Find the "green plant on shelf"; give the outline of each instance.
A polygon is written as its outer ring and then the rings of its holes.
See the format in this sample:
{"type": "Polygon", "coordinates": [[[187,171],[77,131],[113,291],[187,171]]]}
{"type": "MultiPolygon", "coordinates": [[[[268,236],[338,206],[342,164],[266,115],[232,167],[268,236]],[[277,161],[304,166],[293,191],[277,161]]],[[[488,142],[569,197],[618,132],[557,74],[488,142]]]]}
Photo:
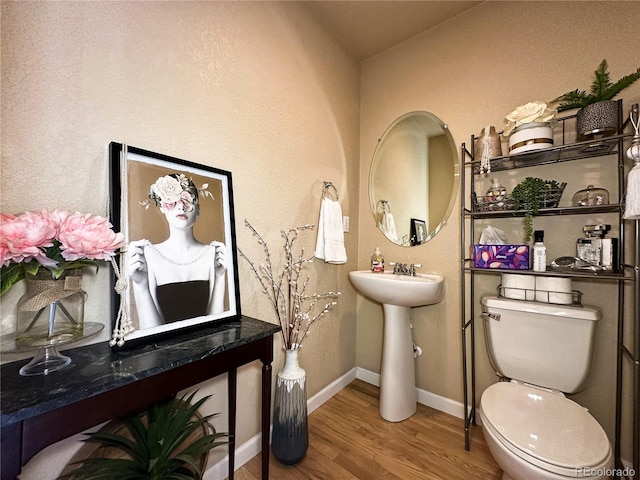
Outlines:
{"type": "Polygon", "coordinates": [[[611,100],[616,96],[624,89],[628,87],[640,78],[640,66],[636,71],[622,77],[613,84],[611,81],[607,62],[605,58],[594,72],[594,79],[589,91],[577,89],[568,92],[554,99],[553,102],[559,102],[558,111],[560,112],[576,108],[583,108],[591,104],[607,100],[611,100]]]}
{"type": "Polygon", "coordinates": [[[514,188],[511,196],[515,210],[525,210],[524,223],[526,236],[525,237],[526,242],[530,241],[533,231],[533,216],[537,214],[541,208],[547,207],[546,200],[552,193],[562,189],[561,184],[554,180],[545,180],[535,177],[527,177],[514,188]]]}

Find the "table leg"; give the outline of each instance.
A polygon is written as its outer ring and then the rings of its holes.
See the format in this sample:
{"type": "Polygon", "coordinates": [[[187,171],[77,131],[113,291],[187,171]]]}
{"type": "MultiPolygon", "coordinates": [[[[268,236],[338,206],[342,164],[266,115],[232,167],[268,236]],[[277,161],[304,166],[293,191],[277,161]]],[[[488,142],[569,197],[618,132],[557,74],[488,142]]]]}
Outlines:
{"type": "Polygon", "coordinates": [[[228,480],[234,480],[235,462],[236,428],[236,409],[237,407],[236,403],[237,381],[237,369],[233,368],[228,371],[228,402],[229,416],[228,420],[229,438],[229,473],[228,480]]]}
{"type": "Polygon", "coordinates": [[[21,471],[22,430],[23,422],[18,422],[2,428],[1,435],[1,456],[2,460],[1,465],[1,480],[12,480],[17,479],[21,471]]]}
{"type": "Polygon", "coordinates": [[[269,440],[270,434],[270,419],[271,397],[271,374],[272,368],[270,363],[263,363],[262,372],[262,451],[261,455],[262,465],[262,480],[269,480],[269,474],[270,446],[269,440]]]}

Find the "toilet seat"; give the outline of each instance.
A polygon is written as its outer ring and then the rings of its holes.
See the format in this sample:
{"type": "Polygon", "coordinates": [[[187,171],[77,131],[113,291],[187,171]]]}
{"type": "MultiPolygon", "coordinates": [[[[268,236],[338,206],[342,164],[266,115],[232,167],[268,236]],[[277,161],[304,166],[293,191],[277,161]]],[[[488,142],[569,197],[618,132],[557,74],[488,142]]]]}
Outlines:
{"type": "Polygon", "coordinates": [[[481,398],[481,413],[484,427],[490,429],[506,448],[525,461],[545,470],[567,477],[577,477],[586,469],[597,469],[607,464],[611,454],[610,443],[603,429],[585,408],[559,394],[528,385],[517,383],[499,382],[487,388],[481,398]]]}

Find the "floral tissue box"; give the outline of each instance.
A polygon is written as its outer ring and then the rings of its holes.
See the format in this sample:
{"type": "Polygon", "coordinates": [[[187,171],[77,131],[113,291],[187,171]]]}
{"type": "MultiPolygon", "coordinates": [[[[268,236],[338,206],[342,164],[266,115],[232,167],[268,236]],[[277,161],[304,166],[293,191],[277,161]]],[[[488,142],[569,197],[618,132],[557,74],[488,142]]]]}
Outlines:
{"type": "Polygon", "coordinates": [[[529,270],[529,245],[485,245],[479,244],[474,246],[474,268],[496,269],[511,270],[529,270]]]}

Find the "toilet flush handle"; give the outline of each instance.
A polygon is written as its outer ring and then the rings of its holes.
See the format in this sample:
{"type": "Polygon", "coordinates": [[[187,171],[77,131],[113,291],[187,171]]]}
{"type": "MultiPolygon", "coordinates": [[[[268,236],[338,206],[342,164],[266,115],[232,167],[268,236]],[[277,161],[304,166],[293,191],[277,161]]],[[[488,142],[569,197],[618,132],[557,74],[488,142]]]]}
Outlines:
{"type": "Polygon", "coordinates": [[[484,320],[491,320],[500,321],[501,317],[501,315],[496,313],[482,313],[482,316],[484,320]]]}

